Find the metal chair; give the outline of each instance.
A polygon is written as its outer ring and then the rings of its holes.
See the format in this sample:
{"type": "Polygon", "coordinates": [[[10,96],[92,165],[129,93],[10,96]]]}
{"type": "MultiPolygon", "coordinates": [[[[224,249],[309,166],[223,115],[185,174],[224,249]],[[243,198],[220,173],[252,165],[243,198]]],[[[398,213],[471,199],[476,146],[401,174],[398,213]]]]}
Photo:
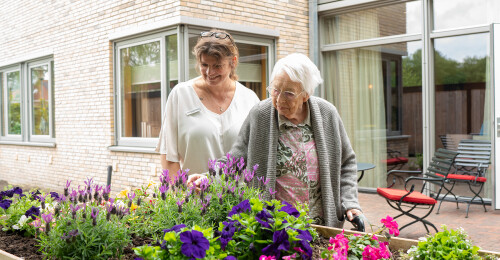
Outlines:
{"type": "Polygon", "coordinates": [[[400,169],[409,161],[408,158],[402,156],[401,152],[395,150],[389,149],[387,149],[387,159],[383,160],[383,161],[387,166],[388,170],[400,169]]]}
{"type": "Polygon", "coordinates": [[[485,212],[487,211],[484,200],[480,195],[486,181],[485,173],[490,164],[491,150],[491,145],[490,141],[465,139],[460,141],[458,148],[458,154],[454,162],[455,172],[452,174],[442,175],[445,179],[445,184],[451,185],[451,188],[445,185],[444,188],[447,192],[441,199],[437,212],[439,214],[440,207],[443,201],[449,194],[452,194],[459,209],[458,202],[467,202],[466,219],[468,216],[469,209],[471,203],[478,198],[484,208],[485,212]],[[458,196],[452,192],[453,189],[457,183],[467,183],[470,191],[475,195],[471,198],[458,196]]]}
{"type": "Polygon", "coordinates": [[[421,222],[429,234],[428,226],[431,226],[437,233],[437,228],[430,222],[425,219],[432,211],[437,202],[436,198],[438,198],[444,185],[444,178],[437,175],[438,174],[446,175],[452,167],[457,152],[444,149],[438,149],[435,154],[429,167],[423,177],[410,177],[405,180],[405,190],[390,188],[395,184],[396,174],[401,172],[414,174],[420,171],[409,171],[393,170],[388,172],[388,176],[394,175],[393,183],[387,188],[377,188],[377,192],[380,196],[384,197],[389,205],[400,212],[402,212],[393,219],[403,216],[407,216],[415,220],[399,228],[401,230],[415,223],[421,222]],[[409,184],[414,182],[418,182],[422,184],[421,192],[415,191],[415,184],[412,184],[410,189],[407,188],[409,184]],[[422,214],[418,214],[414,209],[422,209],[427,210],[422,214]],[[434,187],[430,187],[430,184],[434,184],[434,187]],[[437,193],[434,191],[437,189],[437,193]]]}
{"type": "Polygon", "coordinates": [[[455,141],[450,136],[446,135],[439,135],[439,137],[442,143],[444,148],[450,150],[456,150],[457,148],[455,141]]]}

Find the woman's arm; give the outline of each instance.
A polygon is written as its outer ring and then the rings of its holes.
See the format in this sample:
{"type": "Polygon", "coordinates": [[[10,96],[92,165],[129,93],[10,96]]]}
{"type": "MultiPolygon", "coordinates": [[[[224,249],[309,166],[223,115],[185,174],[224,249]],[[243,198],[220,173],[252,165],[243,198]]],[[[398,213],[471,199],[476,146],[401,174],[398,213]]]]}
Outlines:
{"type": "Polygon", "coordinates": [[[161,154],[160,157],[161,165],[163,170],[168,170],[169,172],[169,174],[170,180],[174,180],[177,175],[177,174],[180,169],[180,164],[177,162],[168,161],[165,154],[161,154]]]}

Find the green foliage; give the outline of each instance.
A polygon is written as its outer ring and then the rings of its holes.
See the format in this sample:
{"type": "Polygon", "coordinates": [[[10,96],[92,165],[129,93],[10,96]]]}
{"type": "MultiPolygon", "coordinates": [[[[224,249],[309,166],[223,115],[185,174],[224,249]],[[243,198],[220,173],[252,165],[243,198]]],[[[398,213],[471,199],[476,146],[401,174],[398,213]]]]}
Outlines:
{"type": "Polygon", "coordinates": [[[403,86],[406,87],[418,86],[422,86],[422,50],[420,49],[411,55],[402,59],[403,67],[402,65],[403,75],[403,86]]]}
{"type": "Polygon", "coordinates": [[[145,245],[135,248],[134,249],[135,254],[139,257],[150,260],[169,259],[192,259],[182,254],[181,250],[183,243],[180,239],[180,235],[182,232],[196,230],[202,232],[205,238],[209,241],[210,245],[209,249],[205,251],[206,255],[203,259],[223,259],[227,257],[227,253],[225,253],[220,250],[220,246],[217,241],[217,237],[214,237],[213,230],[210,228],[204,229],[198,226],[194,226],[193,228],[182,228],[180,232],[171,231],[165,233],[162,239],[165,242],[160,246],[153,246],[145,245]]]}
{"type": "Polygon", "coordinates": [[[258,198],[259,190],[242,185],[238,185],[235,180],[225,175],[218,178],[210,176],[210,185],[207,190],[203,193],[203,203],[202,202],[202,194],[187,189],[185,185],[179,185],[173,192],[171,186],[169,192],[165,193],[165,199],[162,198],[158,185],[145,187],[136,191],[136,194],[142,201],[141,205],[134,210],[134,217],[128,220],[130,231],[138,236],[152,236],[158,239],[163,233],[163,229],[171,227],[177,224],[182,223],[190,227],[197,225],[204,227],[208,227],[217,228],[219,222],[226,220],[228,211],[242,200],[254,198],[258,198]],[[226,186],[229,185],[235,187],[234,192],[229,192],[226,186]],[[182,212],[179,212],[179,207],[176,203],[182,200],[182,212]],[[208,200],[210,207],[208,205],[202,213],[203,204],[207,204],[208,200]],[[219,194],[223,200],[220,204],[219,194]]]}
{"type": "Polygon", "coordinates": [[[408,250],[408,258],[417,260],[422,259],[452,259],[456,260],[475,259],[482,259],[478,254],[479,247],[473,246],[466,233],[463,229],[460,228],[456,230],[449,229],[444,225],[442,225],[443,231],[437,233],[432,236],[427,236],[424,240],[419,241],[418,246],[414,246],[408,250]]]}
{"type": "Polygon", "coordinates": [[[9,128],[9,134],[13,134],[17,135],[21,134],[21,117],[20,113],[21,111],[20,107],[20,103],[10,103],[9,106],[9,115],[8,113],[9,121],[9,125],[8,130],[9,128]]]}
{"type": "Polygon", "coordinates": [[[92,207],[87,207],[86,210],[80,210],[73,219],[71,214],[62,214],[52,223],[53,227],[47,232],[45,230],[39,234],[40,249],[48,258],[67,259],[107,259],[111,257],[119,257],[122,253],[124,248],[130,241],[130,235],[125,224],[118,217],[114,216],[110,221],[106,220],[106,215],[105,211],[101,209],[96,219],[95,224],[91,216],[92,207]],[[86,216],[83,216],[84,211],[86,216]]]}
{"type": "Polygon", "coordinates": [[[264,202],[256,198],[250,200],[250,212],[244,212],[234,215],[226,222],[220,222],[218,231],[224,237],[225,228],[232,226],[236,228],[235,232],[231,240],[228,241],[225,251],[228,255],[238,256],[238,259],[257,259],[266,252],[265,248],[271,246],[276,243],[275,237],[277,233],[285,231],[288,236],[289,250],[281,250],[281,256],[290,256],[294,254],[300,255],[296,248],[300,248],[307,252],[307,250],[298,243],[302,240],[309,248],[309,242],[300,237],[299,231],[305,231],[312,236],[311,241],[318,236],[315,229],[308,227],[313,221],[307,217],[307,207],[303,205],[297,205],[297,217],[282,210],[286,205],[278,200],[264,201],[264,202]],[[265,219],[257,220],[263,210],[270,214],[269,219],[265,219]],[[261,224],[266,221],[269,227],[261,224]],[[234,222],[233,226],[230,222],[234,222]]]}
{"type": "Polygon", "coordinates": [[[300,256],[298,248],[306,250],[300,242],[304,242],[306,247],[310,249],[309,242],[318,236],[313,228],[308,228],[312,221],[306,216],[307,208],[300,205],[292,216],[284,207],[290,207],[279,201],[263,202],[256,197],[242,202],[234,207],[229,212],[239,212],[227,218],[228,211],[224,213],[228,221],[220,222],[218,230],[213,233],[212,228],[203,228],[196,225],[192,228],[188,227],[179,228],[179,231],[167,230],[161,240],[161,245],[145,245],[134,249],[135,253],[144,259],[189,259],[183,252],[185,245],[179,238],[183,232],[194,230],[202,232],[204,237],[209,241],[210,247],[206,250],[204,259],[223,259],[228,256],[234,256],[238,259],[258,259],[263,253],[263,249],[276,243],[274,234],[284,230],[287,237],[283,242],[289,242],[288,250],[279,249],[281,256],[300,256]],[[257,215],[263,211],[269,212],[268,218],[257,215]],[[303,232],[308,232],[311,240],[306,240],[303,232]],[[235,209],[245,209],[240,211],[235,209]]]}
{"type": "MultiPolygon", "coordinates": [[[[434,52],[434,68],[435,85],[449,85],[469,83],[484,82],[486,81],[486,68],[487,57],[467,57],[461,62],[448,58],[438,51],[434,52]]],[[[422,50],[420,49],[411,55],[403,58],[403,87],[422,86],[422,50]]]]}
{"type": "MultiPolygon", "coordinates": [[[[0,225],[3,231],[12,231],[16,230],[30,234],[34,234],[35,228],[29,223],[32,223],[34,219],[25,217],[25,212],[33,206],[40,207],[40,202],[36,200],[32,200],[30,196],[20,195],[16,194],[11,198],[3,198],[12,200],[12,204],[10,206],[7,210],[0,208],[0,225]]],[[[8,189],[12,189],[12,186],[9,185],[6,190],[8,189]]]]}

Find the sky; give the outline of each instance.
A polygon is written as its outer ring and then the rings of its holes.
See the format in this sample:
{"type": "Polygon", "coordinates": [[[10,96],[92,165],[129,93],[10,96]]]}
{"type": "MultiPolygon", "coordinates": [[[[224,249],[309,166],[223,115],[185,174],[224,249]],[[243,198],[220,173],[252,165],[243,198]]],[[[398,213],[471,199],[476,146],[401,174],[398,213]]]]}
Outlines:
{"type": "MultiPolygon", "coordinates": [[[[433,5],[434,15],[433,13],[434,25],[435,30],[442,30],[482,25],[486,25],[495,22],[500,23],[500,0],[434,0],[433,5]]],[[[462,62],[465,57],[483,57],[489,54],[489,37],[487,33],[434,39],[435,49],[447,58],[462,62]]],[[[421,33],[422,22],[421,17],[421,1],[415,1],[406,3],[407,17],[407,33],[421,33]]],[[[410,54],[421,48],[421,42],[408,45],[408,50],[410,54]]]]}

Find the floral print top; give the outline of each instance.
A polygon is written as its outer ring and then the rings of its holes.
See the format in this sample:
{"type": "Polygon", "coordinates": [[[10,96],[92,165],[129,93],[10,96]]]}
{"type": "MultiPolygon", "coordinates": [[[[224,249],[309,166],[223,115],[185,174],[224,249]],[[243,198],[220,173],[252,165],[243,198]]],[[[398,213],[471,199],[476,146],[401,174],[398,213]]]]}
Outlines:
{"type": "Polygon", "coordinates": [[[309,207],[309,215],[314,220],[314,224],[324,225],[324,223],[319,172],[318,158],[313,133],[308,115],[302,124],[295,125],[288,120],[284,116],[279,116],[279,135],[277,155],[276,178],[276,191],[275,198],[282,201],[285,201],[293,205],[295,202],[306,203],[309,207]]]}

